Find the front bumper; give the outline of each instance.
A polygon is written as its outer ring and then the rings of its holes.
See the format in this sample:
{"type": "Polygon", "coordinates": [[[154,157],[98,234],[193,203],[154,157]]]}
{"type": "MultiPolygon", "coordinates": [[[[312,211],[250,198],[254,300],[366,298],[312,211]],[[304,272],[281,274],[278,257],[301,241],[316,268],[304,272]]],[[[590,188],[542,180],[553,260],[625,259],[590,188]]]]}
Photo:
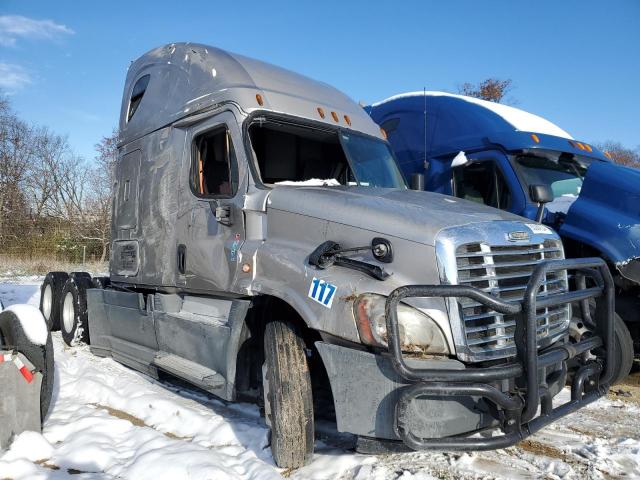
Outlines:
{"type": "Polygon", "coordinates": [[[605,394],[614,375],[612,357],[614,345],[614,289],[612,277],[604,261],[598,258],[585,259],[553,260],[540,263],[532,273],[522,304],[508,303],[472,287],[439,285],[435,286],[420,285],[400,287],[387,298],[386,312],[389,355],[377,355],[351,350],[359,359],[347,358],[347,348],[318,343],[318,347],[327,368],[333,391],[339,430],[372,437],[401,439],[410,449],[465,450],[483,450],[507,447],[514,444],[548,424],[594,401],[605,394]],[[482,303],[501,313],[519,315],[515,335],[517,354],[515,361],[502,365],[483,368],[469,368],[454,360],[415,361],[405,358],[401,351],[396,309],[400,301],[408,297],[467,297],[482,303]],[[536,334],[536,312],[541,308],[576,302],[585,302],[594,297],[604,297],[598,302],[594,321],[596,328],[593,336],[579,343],[558,345],[539,351],[536,334]],[[563,271],[574,271],[578,290],[538,297],[538,292],[547,272],[563,271]],[[551,400],[564,385],[570,359],[580,359],[572,370],[571,400],[554,408],[551,400]],[[501,434],[490,436],[474,435],[488,428],[500,430],[501,434]],[[593,287],[585,288],[585,278],[590,278],[593,287]],[[365,361],[367,354],[373,358],[365,361]]]}

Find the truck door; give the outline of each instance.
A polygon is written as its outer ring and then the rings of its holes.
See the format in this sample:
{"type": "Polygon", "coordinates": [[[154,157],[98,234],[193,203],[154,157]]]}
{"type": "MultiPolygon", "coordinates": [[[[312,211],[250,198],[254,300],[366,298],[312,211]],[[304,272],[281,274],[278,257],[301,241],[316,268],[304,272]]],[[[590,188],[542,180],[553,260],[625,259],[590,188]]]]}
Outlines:
{"type": "Polygon", "coordinates": [[[239,156],[244,159],[240,132],[234,114],[226,111],[192,128],[188,135],[183,158],[182,174],[189,179],[186,186],[183,178],[180,199],[180,208],[177,252],[178,277],[176,283],[191,290],[208,291],[228,291],[234,280],[238,266],[238,252],[244,239],[244,230],[242,210],[244,195],[246,191],[246,162],[240,160],[239,156]]]}

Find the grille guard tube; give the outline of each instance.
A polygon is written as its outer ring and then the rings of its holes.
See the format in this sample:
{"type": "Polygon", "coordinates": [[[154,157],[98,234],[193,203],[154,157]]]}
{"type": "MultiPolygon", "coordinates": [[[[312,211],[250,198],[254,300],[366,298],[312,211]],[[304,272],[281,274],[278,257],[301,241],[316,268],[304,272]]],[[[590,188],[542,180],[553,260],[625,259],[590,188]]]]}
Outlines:
{"type": "Polygon", "coordinates": [[[389,351],[394,369],[400,376],[414,384],[404,389],[396,406],[396,432],[406,445],[413,449],[482,450],[507,447],[514,444],[560,417],[574,411],[606,394],[614,374],[612,358],[614,346],[614,286],[612,277],[606,263],[600,258],[546,260],[536,265],[527,286],[522,304],[506,302],[474,287],[451,285],[411,285],[398,288],[388,296],[385,307],[389,351]],[[407,365],[402,355],[397,313],[398,304],[406,297],[468,297],[503,314],[518,314],[515,336],[516,350],[516,362],[503,366],[457,370],[445,370],[414,368],[407,365]],[[410,403],[415,399],[426,396],[447,397],[476,396],[494,403],[503,412],[502,425],[503,435],[486,438],[463,436],[440,438],[417,438],[405,425],[404,419],[410,403]],[[604,295],[604,302],[598,302],[594,320],[596,327],[595,336],[576,344],[553,347],[538,353],[536,312],[538,308],[584,301],[604,295]],[[545,388],[540,387],[539,368],[559,364],[566,370],[566,360],[603,346],[605,355],[600,355],[597,361],[585,364],[575,372],[571,390],[571,401],[554,409],[545,388]],[[575,271],[579,290],[550,295],[538,300],[538,293],[547,273],[568,270],[575,271]],[[525,393],[523,398],[503,392],[491,384],[501,380],[525,378],[525,393]],[[593,279],[597,287],[585,288],[587,276],[593,279]],[[583,395],[587,383],[593,387],[588,395],[583,395]],[[542,398],[542,414],[534,419],[542,398]]]}

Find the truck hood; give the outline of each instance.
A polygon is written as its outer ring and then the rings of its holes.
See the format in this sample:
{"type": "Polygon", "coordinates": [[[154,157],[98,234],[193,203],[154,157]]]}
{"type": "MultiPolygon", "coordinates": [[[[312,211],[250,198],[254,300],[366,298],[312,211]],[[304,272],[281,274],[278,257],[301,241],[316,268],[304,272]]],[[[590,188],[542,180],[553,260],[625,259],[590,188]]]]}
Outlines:
{"type": "Polygon", "coordinates": [[[629,279],[640,282],[640,170],[620,166],[603,162],[594,162],[588,169],[580,194],[567,211],[567,215],[560,230],[561,235],[578,240],[598,250],[614,263],[620,272],[629,279]]]}
{"type": "Polygon", "coordinates": [[[270,192],[267,209],[276,209],[347,225],[434,246],[435,237],[441,229],[473,223],[504,220],[513,221],[525,221],[522,217],[472,202],[431,192],[363,187],[300,187],[278,186],[270,192]]]}

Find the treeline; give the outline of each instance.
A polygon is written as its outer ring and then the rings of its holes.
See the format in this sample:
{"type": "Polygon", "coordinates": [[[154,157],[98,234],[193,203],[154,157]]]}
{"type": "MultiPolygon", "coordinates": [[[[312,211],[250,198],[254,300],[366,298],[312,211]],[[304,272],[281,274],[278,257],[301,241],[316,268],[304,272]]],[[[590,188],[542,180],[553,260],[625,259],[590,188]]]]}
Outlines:
{"type": "Polygon", "coordinates": [[[88,258],[103,261],[107,258],[110,233],[111,193],[116,152],[116,136],[106,137],[96,146],[97,154],[95,161],[90,163],[75,154],[70,147],[67,138],[56,133],[45,127],[38,127],[20,119],[12,109],[8,99],[0,97],[0,255],[22,256],[28,258],[35,255],[78,262],[84,253],[88,258]]]}

